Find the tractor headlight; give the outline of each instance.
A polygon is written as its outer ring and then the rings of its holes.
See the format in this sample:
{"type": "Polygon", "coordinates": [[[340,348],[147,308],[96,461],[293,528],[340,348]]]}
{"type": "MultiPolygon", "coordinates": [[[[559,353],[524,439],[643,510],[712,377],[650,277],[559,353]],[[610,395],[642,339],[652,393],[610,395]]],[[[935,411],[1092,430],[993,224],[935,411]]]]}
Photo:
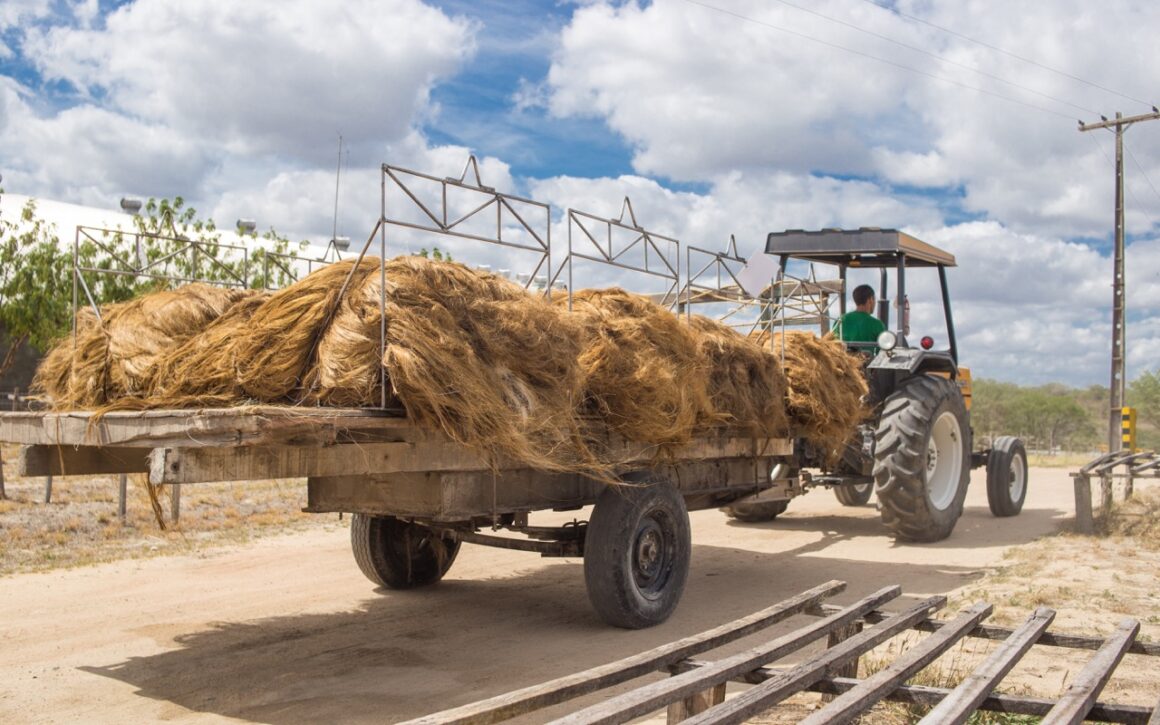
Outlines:
{"type": "Polygon", "coordinates": [[[876,343],[879,348],[884,351],[891,351],[897,346],[897,337],[895,333],[891,331],[883,331],[877,338],[876,343]]]}

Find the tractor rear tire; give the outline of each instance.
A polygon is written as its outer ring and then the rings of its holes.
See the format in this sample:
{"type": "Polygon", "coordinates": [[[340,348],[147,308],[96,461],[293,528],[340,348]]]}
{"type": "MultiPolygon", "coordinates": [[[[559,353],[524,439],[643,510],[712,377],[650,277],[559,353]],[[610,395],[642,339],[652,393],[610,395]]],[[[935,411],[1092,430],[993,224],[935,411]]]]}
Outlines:
{"type": "Polygon", "coordinates": [[[961,515],[969,481],[971,453],[971,431],[965,403],[957,386],[949,379],[920,374],[906,381],[886,399],[876,432],[873,474],[882,520],[900,541],[932,542],[944,539],[950,535],[961,515]]]}
{"type": "Polygon", "coordinates": [[[773,521],[787,510],[789,501],[784,499],[775,501],[744,501],[736,502],[721,509],[727,516],[737,521],[745,523],[759,523],[773,521]]]}
{"type": "Polygon", "coordinates": [[[352,552],[360,569],[373,583],[393,589],[408,589],[435,583],[443,577],[454,562],[461,544],[455,537],[440,534],[424,526],[390,516],[377,516],[355,513],[352,518],[351,529],[352,552]]]}
{"type": "Polygon", "coordinates": [[[987,490],[989,507],[995,517],[1008,517],[1017,515],[1021,512],[1027,493],[1028,469],[1026,452],[1023,443],[1016,437],[1004,436],[995,440],[987,460],[987,490]]]}
{"type": "Polygon", "coordinates": [[[871,482],[864,484],[851,484],[835,486],[833,489],[836,499],[844,506],[852,507],[863,506],[868,503],[873,493],[874,486],[871,482]]]}
{"type": "Polygon", "coordinates": [[[669,617],[679,602],[688,576],[691,552],[691,531],[687,509],[683,498],[673,485],[641,476],[629,478],[631,484],[607,486],[597,500],[586,530],[583,561],[586,586],[591,604],[603,620],[611,625],[628,629],[639,629],[659,624],[669,617]]]}

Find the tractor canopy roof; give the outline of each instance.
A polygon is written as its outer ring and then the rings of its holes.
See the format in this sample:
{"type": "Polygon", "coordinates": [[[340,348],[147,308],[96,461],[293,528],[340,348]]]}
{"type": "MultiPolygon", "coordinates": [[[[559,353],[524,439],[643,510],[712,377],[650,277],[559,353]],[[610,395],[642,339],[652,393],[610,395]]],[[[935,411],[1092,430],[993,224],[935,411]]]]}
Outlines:
{"type": "Polygon", "coordinates": [[[904,258],[906,267],[956,266],[954,255],[898,230],[864,227],[856,230],[826,229],[818,231],[792,230],[768,233],[765,253],[772,255],[785,255],[792,258],[828,264],[867,268],[896,267],[900,256],[904,258]]]}

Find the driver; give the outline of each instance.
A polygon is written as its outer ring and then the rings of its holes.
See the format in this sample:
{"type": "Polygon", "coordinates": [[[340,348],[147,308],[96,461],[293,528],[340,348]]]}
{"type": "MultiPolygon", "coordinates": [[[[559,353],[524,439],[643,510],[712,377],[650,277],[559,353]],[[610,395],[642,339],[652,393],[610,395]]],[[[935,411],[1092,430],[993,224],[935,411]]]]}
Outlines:
{"type": "Polygon", "coordinates": [[[871,286],[863,284],[856,287],[852,293],[855,309],[843,315],[836,326],[841,340],[845,342],[856,342],[871,343],[876,342],[879,335],[885,330],[885,326],[873,313],[876,301],[874,291],[871,286]]]}

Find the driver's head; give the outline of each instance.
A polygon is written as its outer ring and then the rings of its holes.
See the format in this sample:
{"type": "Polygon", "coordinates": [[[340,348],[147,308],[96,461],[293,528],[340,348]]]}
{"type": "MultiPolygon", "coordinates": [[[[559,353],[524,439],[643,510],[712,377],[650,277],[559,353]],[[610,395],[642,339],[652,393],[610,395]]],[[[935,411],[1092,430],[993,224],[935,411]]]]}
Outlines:
{"type": "Polygon", "coordinates": [[[852,296],[857,310],[865,312],[872,312],[875,300],[875,294],[873,288],[869,285],[864,284],[856,287],[853,291],[852,296]]]}

